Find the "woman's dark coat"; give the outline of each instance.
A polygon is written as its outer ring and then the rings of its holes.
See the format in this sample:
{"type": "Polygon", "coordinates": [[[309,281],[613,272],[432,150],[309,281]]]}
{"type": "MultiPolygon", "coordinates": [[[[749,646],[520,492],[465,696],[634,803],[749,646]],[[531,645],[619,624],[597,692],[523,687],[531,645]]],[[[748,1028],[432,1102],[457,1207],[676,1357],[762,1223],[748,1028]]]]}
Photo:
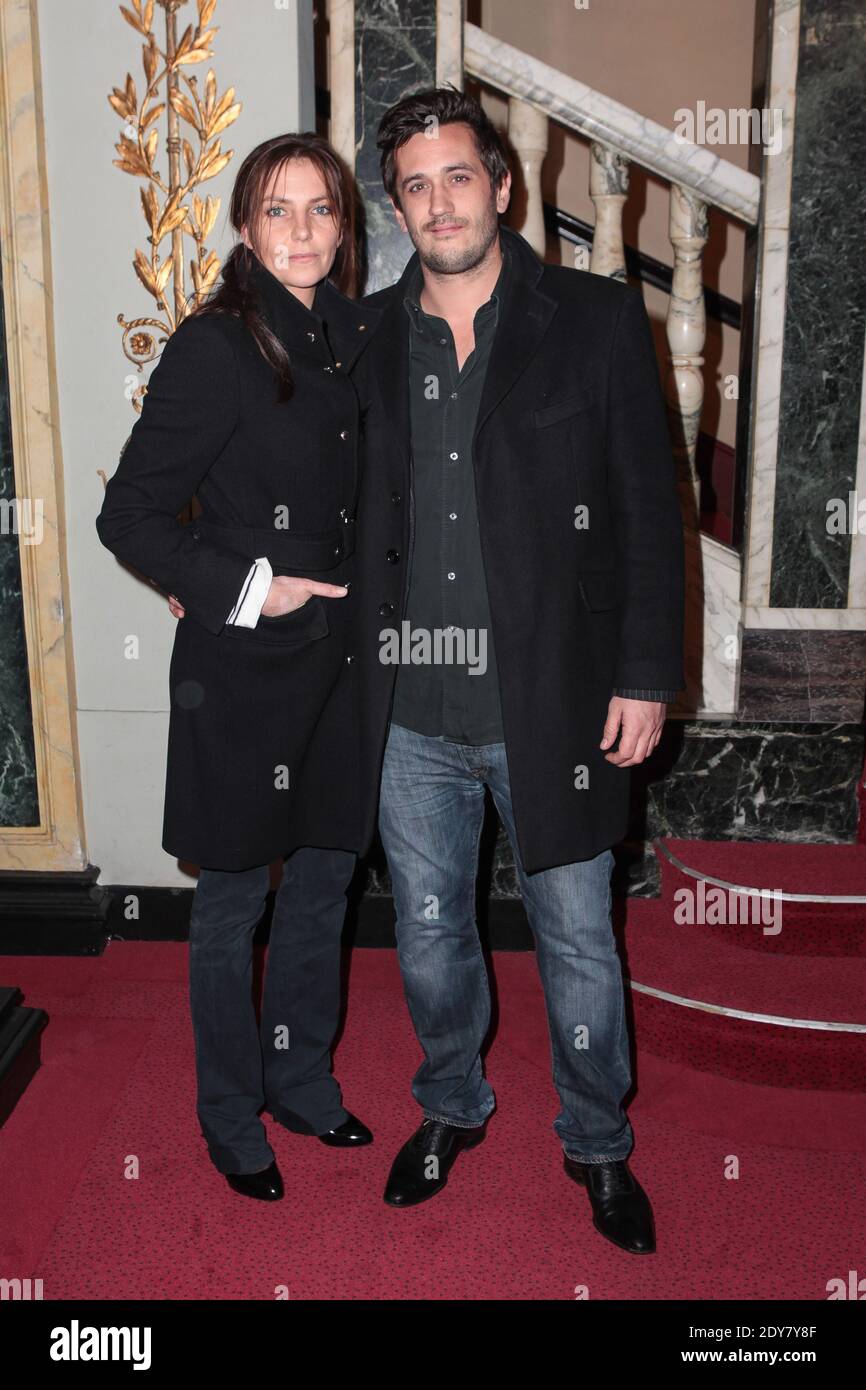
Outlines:
{"type": "Polygon", "coordinates": [[[166,343],[96,523],[100,539],[115,555],[185,605],[186,615],[177,625],[170,670],[170,718],[162,847],[180,859],[211,868],[240,869],[268,862],[304,844],[356,849],[373,812],[375,786],[359,787],[356,672],[348,631],[356,596],[310,599],[299,609],[281,617],[260,617],[256,628],[226,625],[253,559],[266,554],[275,573],[300,575],[340,584],[354,576],[354,513],[358,476],[358,403],[348,372],[369,336],[378,314],[343,297],[328,281],[319,286],[311,313],[262,264],[253,271],[265,319],[289,352],[296,387],[291,401],[278,404],[276,378],[247,328],[236,317],[211,313],[184,320],[166,343]],[[186,526],[175,519],[195,493],[202,514],[186,526]]]}

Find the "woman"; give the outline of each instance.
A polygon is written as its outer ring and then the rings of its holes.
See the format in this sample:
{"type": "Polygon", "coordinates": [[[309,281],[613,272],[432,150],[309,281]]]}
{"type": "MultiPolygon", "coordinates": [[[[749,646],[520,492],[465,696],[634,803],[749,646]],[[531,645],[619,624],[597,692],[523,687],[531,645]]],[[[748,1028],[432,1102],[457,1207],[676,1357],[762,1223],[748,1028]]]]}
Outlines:
{"type": "Polygon", "coordinates": [[[291,134],[259,144],[238,169],[229,215],[241,239],[226,259],[219,290],[176,327],[151,375],[141,414],[106,492],[96,531],[108,549],[179,600],[186,617],[178,623],[170,668],[171,696],[163,848],[201,866],[190,922],[190,994],[197,1067],[197,1112],[212,1161],[236,1192],[270,1201],[283,1196],[283,1184],[258,1111],[264,1106],[287,1128],[344,1147],[371,1142],[371,1132],[344,1108],[328,1054],[338,1024],[340,939],[363,807],[358,780],[356,673],[349,637],[359,425],[356,391],[347,377],[377,318],[340,292],[352,288],[355,264],[351,189],[330,145],[314,134],[291,134]],[[271,860],[287,857],[275,902],[259,1034],[251,997],[252,937],[265,905],[271,860]],[[195,492],[202,514],[185,526],[175,518],[195,492]]]}

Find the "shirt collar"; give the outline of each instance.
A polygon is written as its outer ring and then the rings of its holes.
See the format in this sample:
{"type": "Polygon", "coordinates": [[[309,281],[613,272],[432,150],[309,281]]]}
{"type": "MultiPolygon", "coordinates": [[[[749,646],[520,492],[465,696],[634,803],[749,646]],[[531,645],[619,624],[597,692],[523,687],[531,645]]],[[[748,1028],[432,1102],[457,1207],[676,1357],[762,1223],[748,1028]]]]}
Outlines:
{"type": "MultiPolygon", "coordinates": [[[[476,312],[475,318],[476,322],[490,315],[496,325],[499,320],[503,299],[506,293],[511,271],[511,248],[501,240],[502,264],[498,278],[490,297],[476,312]]],[[[403,302],[411,322],[416,329],[423,331],[425,324],[437,317],[427,313],[420,304],[420,297],[423,286],[423,276],[419,261],[409,279],[404,296],[403,302]]]]}

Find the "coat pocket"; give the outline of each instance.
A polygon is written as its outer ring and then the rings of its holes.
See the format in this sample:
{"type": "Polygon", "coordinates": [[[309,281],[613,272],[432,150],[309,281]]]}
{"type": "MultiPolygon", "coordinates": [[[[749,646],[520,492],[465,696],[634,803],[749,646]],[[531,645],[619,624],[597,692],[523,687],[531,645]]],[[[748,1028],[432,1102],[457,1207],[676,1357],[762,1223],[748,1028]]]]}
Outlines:
{"type": "Polygon", "coordinates": [[[617,608],[620,602],[618,576],[613,572],[583,573],[579,578],[578,584],[585,606],[590,612],[607,611],[617,608]]]}
{"type": "Polygon", "coordinates": [[[297,645],[320,639],[329,635],[330,629],[326,609],[321,597],[314,593],[304,604],[288,613],[271,617],[260,614],[256,627],[252,628],[227,624],[223,629],[223,634],[235,640],[283,645],[297,645]]]}
{"type": "Polygon", "coordinates": [[[536,427],[543,427],[555,424],[589,408],[594,404],[597,398],[597,392],[592,389],[586,388],[580,392],[574,393],[559,400],[533,410],[532,415],[533,422],[536,427]]]}

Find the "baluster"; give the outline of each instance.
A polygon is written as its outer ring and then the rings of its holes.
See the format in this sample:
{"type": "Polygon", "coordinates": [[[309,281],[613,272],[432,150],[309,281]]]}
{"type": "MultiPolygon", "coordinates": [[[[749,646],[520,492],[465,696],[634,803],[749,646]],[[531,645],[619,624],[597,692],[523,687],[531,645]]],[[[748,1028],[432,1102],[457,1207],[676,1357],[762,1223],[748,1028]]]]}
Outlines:
{"type": "Polygon", "coordinates": [[[329,142],[353,171],[355,166],[356,141],[355,120],[355,0],[329,0],[328,12],[329,26],[328,54],[329,58],[330,118],[329,142]]]}
{"type": "Polygon", "coordinates": [[[436,85],[441,86],[449,83],[461,90],[464,86],[464,54],[465,0],[436,0],[436,85]]]}
{"type": "Polygon", "coordinates": [[[629,178],[629,160],[622,155],[593,141],[591,145],[590,195],[597,211],[590,265],[590,272],[622,281],[626,280],[625,258],[622,225],[622,212],[628,190],[629,178]]]}
{"type": "Polygon", "coordinates": [[[509,101],[508,114],[508,137],[520,161],[526,192],[526,200],[522,224],[516,228],[543,260],[546,253],[546,240],[541,183],[541,171],[548,144],[548,120],[545,114],[527,103],[512,97],[509,101]]]}
{"type": "Polygon", "coordinates": [[[666,397],[671,418],[672,438],[684,499],[688,504],[692,522],[697,528],[700,512],[700,486],[695,467],[695,455],[704,395],[703,352],[706,336],[706,322],[702,270],[702,257],[708,234],[707,204],[679,185],[671,184],[669,234],[674,254],[673,277],[666,326],[671,361],[666,386],[666,397]]]}

